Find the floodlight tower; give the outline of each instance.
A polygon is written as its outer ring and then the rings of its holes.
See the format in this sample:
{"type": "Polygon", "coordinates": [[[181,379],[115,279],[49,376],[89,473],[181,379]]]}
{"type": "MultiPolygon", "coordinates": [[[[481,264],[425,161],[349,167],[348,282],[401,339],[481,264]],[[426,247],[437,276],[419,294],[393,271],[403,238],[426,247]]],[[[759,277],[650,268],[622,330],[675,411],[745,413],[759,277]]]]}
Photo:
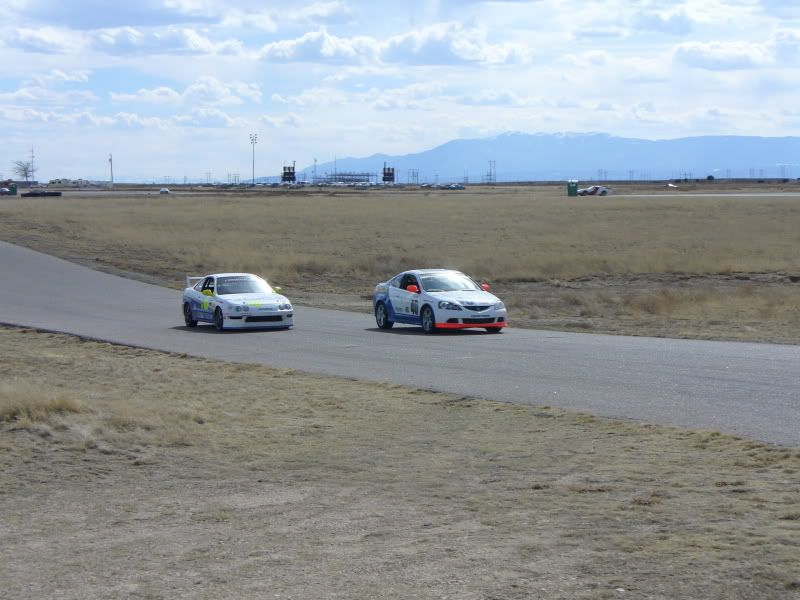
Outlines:
{"type": "Polygon", "coordinates": [[[255,186],[254,165],[254,156],[255,146],[257,142],[257,134],[253,133],[249,135],[252,148],[252,185],[255,186]]]}

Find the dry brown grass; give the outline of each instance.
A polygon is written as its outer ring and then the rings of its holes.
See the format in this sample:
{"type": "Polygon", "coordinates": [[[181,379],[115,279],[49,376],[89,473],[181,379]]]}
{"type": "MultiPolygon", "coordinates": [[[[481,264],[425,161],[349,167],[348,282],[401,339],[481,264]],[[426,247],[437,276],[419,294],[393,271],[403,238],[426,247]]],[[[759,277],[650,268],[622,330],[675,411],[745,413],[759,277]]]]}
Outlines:
{"type": "Polygon", "coordinates": [[[24,425],[35,422],[43,422],[55,416],[64,415],[68,413],[77,413],[81,411],[81,401],[49,387],[32,385],[25,383],[2,383],[0,387],[0,422],[12,422],[16,424],[24,425]]]}
{"type": "Polygon", "coordinates": [[[34,228],[41,234],[54,233],[77,246],[83,243],[94,248],[97,258],[114,262],[123,252],[126,257],[120,269],[143,262],[136,270],[175,277],[176,286],[184,272],[238,269],[257,271],[298,286],[322,276],[333,286],[371,285],[379,278],[412,265],[443,264],[498,281],[570,278],[597,274],[774,272],[797,270],[796,249],[799,241],[800,201],[796,198],[684,198],[672,196],[645,198],[566,198],[560,188],[474,188],[458,193],[444,191],[306,192],[254,195],[216,195],[132,197],[83,197],[6,200],[0,206],[4,237],[14,237],[13,227],[34,228]]]}
{"type": "Polygon", "coordinates": [[[204,597],[381,598],[415,597],[592,599],[624,597],[789,600],[799,588],[800,451],[708,432],[673,429],[413,390],[397,386],[330,379],[252,365],[227,364],[76,340],[68,337],[0,328],[0,378],[16,377],[14,388],[81,399],[81,412],[48,416],[48,434],[10,422],[0,424],[0,581],[8,597],[204,597]]]}

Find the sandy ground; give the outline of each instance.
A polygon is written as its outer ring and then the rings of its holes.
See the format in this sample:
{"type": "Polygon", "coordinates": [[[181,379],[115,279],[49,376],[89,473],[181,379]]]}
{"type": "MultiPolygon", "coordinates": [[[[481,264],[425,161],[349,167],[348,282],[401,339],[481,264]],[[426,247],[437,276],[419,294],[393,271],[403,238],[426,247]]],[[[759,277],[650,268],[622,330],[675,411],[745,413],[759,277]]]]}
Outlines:
{"type": "Polygon", "coordinates": [[[452,598],[467,599],[544,598],[626,598],[787,599],[800,597],[800,449],[773,446],[707,432],[663,428],[382,385],[319,377],[258,366],[220,363],[15,329],[0,328],[0,587],[3,598],[452,598]]]}

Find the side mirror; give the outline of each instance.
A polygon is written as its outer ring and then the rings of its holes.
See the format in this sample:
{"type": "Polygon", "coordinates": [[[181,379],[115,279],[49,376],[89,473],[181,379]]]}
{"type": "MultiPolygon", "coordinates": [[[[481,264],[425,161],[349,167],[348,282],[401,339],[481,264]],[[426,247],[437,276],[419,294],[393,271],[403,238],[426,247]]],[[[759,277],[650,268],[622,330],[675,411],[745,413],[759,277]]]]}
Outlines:
{"type": "Polygon", "coordinates": [[[273,286],[273,290],[277,293],[280,293],[282,290],[283,289],[279,286],[273,286]]]}
{"type": "Polygon", "coordinates": [[[481,290],[489,292],[490,288],[489,284],[485,283],[482,283],[480,286],[481,290]]]}
{"type": "Polygon", "coordinates": [[[407,291],[413,293],[419,293],[419,289],[417,285],[411,284],[412,285],[408,285],[406,288],[407,291]]]}
{"type": "Polygon", "coordinates": [[[204,289],[203,291],[202,289],[202,294],[205,296],[213,296],[213,291],[209,289],[204,289]]]}

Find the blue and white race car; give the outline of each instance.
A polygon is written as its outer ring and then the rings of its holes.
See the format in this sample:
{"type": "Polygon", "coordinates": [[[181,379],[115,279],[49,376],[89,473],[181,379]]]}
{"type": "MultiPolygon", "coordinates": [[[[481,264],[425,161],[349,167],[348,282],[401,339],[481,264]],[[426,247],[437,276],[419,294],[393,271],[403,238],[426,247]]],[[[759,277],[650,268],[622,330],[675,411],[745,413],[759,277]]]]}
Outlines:
{"type": "Polygon", "coordinates": [[[421,325],[426,334],[441,329],[485,328],[487,332],[498,333],[507,325],[507,312],[504,303],[491,293],[487,284],[479,284],[461,272],[443,269],[422,269],[402,272],[391,279],[376,286],[373,298],[374,313],[378,327],[389,330],[395,323],[421,325]]]}
{"type": "Polygon", "coordinates": [[[195,327],[199,321],[213,323],[217,330],[252,328],[280,328],[287,329],[293,327],[293,308],[288,299],[279,293],[281,288],[273,289],[263,278],[247,273],[221,273],[198,277],[187,276],[186,280],[187,286],[183,293],[182,308],[185,323],[187,327],[195,327]]]}

